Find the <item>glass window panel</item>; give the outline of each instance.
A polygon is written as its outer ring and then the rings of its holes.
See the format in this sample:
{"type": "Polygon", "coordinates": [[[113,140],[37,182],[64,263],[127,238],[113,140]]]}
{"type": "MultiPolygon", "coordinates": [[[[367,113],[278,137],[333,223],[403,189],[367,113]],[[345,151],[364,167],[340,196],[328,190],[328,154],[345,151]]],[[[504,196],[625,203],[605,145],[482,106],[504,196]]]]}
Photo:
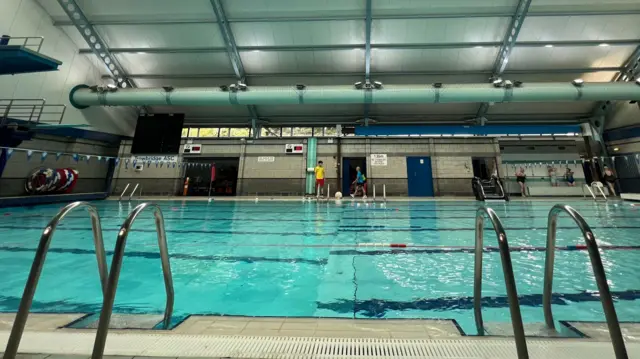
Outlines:
{"type": "Polygon", "coordinates": [[[293,136],[296,137],[309,137],[313,135],[313,128],[311,127],[294,127],[293,130],[293,136]]]}
{"type": "Polygon", "coordinates": [[[188,128],[184,128],[182,129],[182,133],[181,137],[184,138],[188,136],[188,132],[189,130],[188,128]]]}
{"type": "Polygon", "coordinates": [[[231,128],[230,131],[230,136],[233,137],[249,137],[250,135],[250,129],[248,128],[231,128]]]}
{"type": "Polygon", "coordinates": [[[189,137],[198,137],[198,132],[199,128],[189,128],[188,138],[189,137]]]}
{"type": "Polygon", "coordinates": [[[321,137],[324,136],[324,128],[322,127],[314,127],[313,130],[313,136],[317,137],[321,137]]]}
{"type": "Polygon", "coordinates": [[[324,130],[324,136],[331,137],[337,137],[337,132],[336,127],[325,127],[324,130]]]}
{"type": "Polygon", "coordinates": [[[292,129],[289,127],[283,127],[282,130],[282,137],[291,137],[292,133],[292,129]]]}
{"type": "Polygon", "coordinates": [[[203,138],[204,137],[217,137],[218,135],[219,129],[217,128],[200,128],[199,135],[199,137],[203,138]]]}
{"type": "Polygon", "coordinates": [[[219,135],[219,137],[229,137],[229,132],[230,134],[229,128],[220,128],[219,135]]]}
{"type": "Polygon", "coordinates": [[[263,127],[261,130],[261,137],[279,137],[280,135],[280,128],[275,127],[263,127]]]}

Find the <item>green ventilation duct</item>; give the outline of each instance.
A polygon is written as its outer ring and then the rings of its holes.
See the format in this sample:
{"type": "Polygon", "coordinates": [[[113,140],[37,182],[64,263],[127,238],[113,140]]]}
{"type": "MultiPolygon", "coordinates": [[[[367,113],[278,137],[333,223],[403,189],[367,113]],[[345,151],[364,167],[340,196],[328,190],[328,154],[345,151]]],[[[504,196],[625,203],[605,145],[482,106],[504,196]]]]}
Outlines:
{"type": "Polygon", "coordinates": [[[568,83],[526,83],[517,88],[494,87],[490,84],[471,84],[445,85],[441,88],[435,88],[430,85],[420,85],[386,86],[381,89],[359,90],[351,86],[333,86],[307,87],[301,91],[293,87],[250,87],[245,91],[232,92],[224,91],[219,88],[179,88],[166,90],[162,88],[134,89],[119,89],[113,92],[96,90],[84,85],[77,86],[70,92],[70,101],[77,109],[92,106],[211,106],[240,105],[312,104],[413,103],[518,102],[589,101],[623,101],[640,100],[640,86],[633,82],[616,82],[614,83],[586,83],[579,85],[568,83]]]}
{"type": "Polygon", "coordinates": [[[316,194],[315,183],[315,173],[307,172],[306,170],[309,168],[315,168],[317,159],[317,138],[313,137],[308,139],[307,144],[307,167],[305,168],[306,178],[306,194],[316,194]]]}

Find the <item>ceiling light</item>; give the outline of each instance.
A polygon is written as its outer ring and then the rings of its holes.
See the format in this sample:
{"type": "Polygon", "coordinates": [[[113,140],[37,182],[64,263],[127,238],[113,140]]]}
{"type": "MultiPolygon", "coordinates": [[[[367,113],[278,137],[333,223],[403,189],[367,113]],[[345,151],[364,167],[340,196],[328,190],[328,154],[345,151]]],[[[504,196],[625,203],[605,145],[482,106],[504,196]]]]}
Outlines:
{"type": "Polygon", "coordinates": [[[603,47],[606,47],[611,46],[607,43],[602,43],[597,46],[603,47]]]}
{"type": "Polygon", "coordinates": [[[508,88],[509,89],[513,87],[513,83],[509,80],[506,80],[504,83],[505,88],[508,88]]]}
{"type": "Polygon", "coordinates": [[[120,84],[121,88],[126,88],[128,86],[127,83],[128,82],[123,82],[120,84]]]}
{"type": "Polygon", "coordinates": [[[255,49],[257,50],[252,50],[253,53],[257,53],[261,51],[259,50],[255,49]]]}
{"type": "Polygon", "coordinates": [[[482,46],[478,45],[473,48],[479,49],[484,47],[482,46]]]}
{"type": "Polygon", "coordinates": [[[500,78],[496,78],[492,80],[492,83],[494,87],[502,87],[504,83],[504,81],[500,78]]]}
{"type": "Polygon", "coordinates": [[[554,46],[552,44],[548,44],[543,47],[549,48],[552,48],[554,46]]]}
{"type": "Polygon", "coordinates": [[[359,82],[355,82],[354,85],[355,88],[358,89],[362,89],[363,85],[363,84],[360,80],[359,82]]]}
{"type": "Polygon", "coordinates": [[[373,84],[376,89],[381,89],[383,86],[382,82],[378,81],[374,81],[373,84]]]}
{"type": "Polygon", "coordinates": [[[620,150],[618,149],[620,148],[617,147],[613,148],[613,151],[617,151],[616,152],[620,150]]]}
{"type": "Polygon", "coordinates": [[[640,85],[640,78],[638,79],[636,79],[635,82],[637,85],[640,85]]]}
{"type": "Polygon", "coordinates": [[[238,88],[239,87],[235,84],[230,84],[232,85],[228,85],[230,86],[228,87],[230,91],[235,92],[237,92],[238,88]]]}
{"type": "Polygon", "coordinates": [[[579,87],[583,86],[584,82],[584,80],[579,78],[578,79],[574,79],[572,82],[572,83],[574,86],[579,87]]]}
{"type": "Polygon", "coordinates": [[[110,84],[112,83],[108,84],[107,83],[107,87],[110,91],[114,91],[117,90],[117,86],[114,84],[110,84]]]}
{"type": "Polygon", "coordinates": [[[238,83],[238,88],[242,91],[246,91],[247,89],[247,85],[241,82],[238,83]]]}

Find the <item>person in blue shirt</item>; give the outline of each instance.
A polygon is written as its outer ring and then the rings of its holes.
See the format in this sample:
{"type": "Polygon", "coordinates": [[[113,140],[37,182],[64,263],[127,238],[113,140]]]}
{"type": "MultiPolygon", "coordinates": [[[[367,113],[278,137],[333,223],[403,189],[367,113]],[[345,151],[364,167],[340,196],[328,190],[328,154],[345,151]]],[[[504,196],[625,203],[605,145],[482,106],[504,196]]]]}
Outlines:
{"type": "Polygon", "coordinates": [[[365,199],[367,198],[366,191],[366,178],[362,172],[360,167],[356,167],[357,173],[356,178],[353,183],[355,187],[355,191],[351,191],[352,193],[350,194],[352,198],[355,198],[355,194],[356,195],[361,192],[364,200],[365,199]]]}

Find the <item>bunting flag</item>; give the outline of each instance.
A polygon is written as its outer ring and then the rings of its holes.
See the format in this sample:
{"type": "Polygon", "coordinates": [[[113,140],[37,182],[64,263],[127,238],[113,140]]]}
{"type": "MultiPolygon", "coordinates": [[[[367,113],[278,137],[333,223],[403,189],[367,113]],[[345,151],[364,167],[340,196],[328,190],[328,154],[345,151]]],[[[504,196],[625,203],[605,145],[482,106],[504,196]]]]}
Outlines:
{"type": "Polygon", "coordinates": [[[78,154],[74,154],[73,153],[72,158],[75,162],[78,162],[79,159],[79,155],[78,154]]]}
{"type": "Polygon", "coordinates": [[[8,149],[7,150],[7,160],[10,159],[14,151],[14,149],[10,148],[8,149]]]}
{"type": "Polygon", "coordinates": [[[115,158],[115,165],[117,166],[119,164],[120,160],[120,158],[115,158]]]}
{"type": "Polygon", "coordinates": [[[97,156],[97,158],[99,162],[102,161],[102,156],[97,156]]]}
{"type": "Polygon", "coordinates": [[[41,157],[41,162],[44,162],[48,155],[48,152],[42,152],[41,157]]]}
{"type": "MultiPolygon", "coordinates": [[[[130,160],[128,157],[126,160],[125,158],[125,169],[128,169],[128,165],[130,160]]],[[[135,160],[133,164],[135,167],[135,160]]]]}
{"type": "Polygon", "coordinates": [[[160,163],[160,168],[162,168],[164,164],[164,163],[162,160],[160,163]]]}
{"type": "Polygon", "coordinates": [[[86,155],[86,162],[88,163],[90,160],[91,156],[90,155],[86,155]]]}
{"type": "Polygon", "coordinates": [[[33,154],[33,150],[27,150],[27,161],[31,161],[30,160],[33,154]]]}
{"type": "Polygon", "coordinates": [[[62,154],[61,152],[57,152],[56,155],[56,161],[58,161],[62,155],[62,154]]]}
{"type": "Polygon", "coordinates": [[[172,164],[172,168],[175,168],[176,167],[176,163],[174,161],[172,164]]]}
{"type": "Polygon", "coordinates": [[[151,163],[150,159],[148,162],[147,160],[147,167],[150,167],[151,163]]]}
{"type": "Polygon", "coordinates": [[[137,160],[133,160],[132,163],[132,165],[135,169],[137,162],[137,160]]]}

